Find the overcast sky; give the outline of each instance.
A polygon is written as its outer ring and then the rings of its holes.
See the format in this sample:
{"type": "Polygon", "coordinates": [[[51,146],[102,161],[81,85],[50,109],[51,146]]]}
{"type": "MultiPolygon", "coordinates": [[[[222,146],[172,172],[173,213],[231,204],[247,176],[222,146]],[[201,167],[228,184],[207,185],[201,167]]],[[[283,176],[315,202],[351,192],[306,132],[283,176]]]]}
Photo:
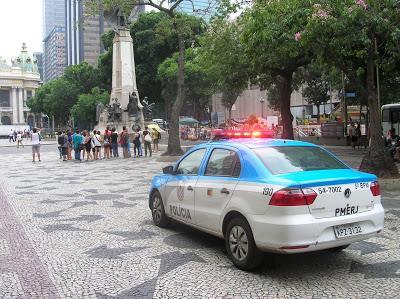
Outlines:
{"type": "Polygon", "coordinates": [[[30,53],[42,51],[42,0],[0,0],[0,56],[7,58],[8,60],[12,57],[16,57],[19,53],[23,42],[27,43],[28,50],[30,53]]]}

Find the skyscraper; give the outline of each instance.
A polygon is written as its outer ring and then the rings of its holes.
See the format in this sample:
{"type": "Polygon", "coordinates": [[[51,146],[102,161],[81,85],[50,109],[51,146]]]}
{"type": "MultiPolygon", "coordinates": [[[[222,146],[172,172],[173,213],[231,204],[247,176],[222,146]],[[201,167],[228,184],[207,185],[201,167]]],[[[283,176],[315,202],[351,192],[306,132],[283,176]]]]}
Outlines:
{"type": "Polygon", "coordinates": [[[43,0],[43,39],[45,39],[49,33],[53,30],[54,27],[64,27],[65,19],[65,7],[64,0],[43,0]]]}
{"type": "Polygon", "coordinates": [[[65,63],[65,31],[64,27],[59,27],[57,26],[49,33],[44,41],[44,55],[45,59],[44,64],[44,82],[47,82],[57,78],[63,75],[66,64],[65,63]]]}
{"type": "Polygon", "coordinates": [[[64,27],[65,23],[65,0],[43,0],[43,46],[44,50],[43,57],[43,81],[47,82],[63,75],[64,69],[66,64],[65,49],[65,31],[64,27]]]}
{"type": "Polygon", "coordinates": [[[66,39],[67,65],[74,65],[79,63],[85,61],[94,66],[96,66],[99,55],[104,52],[103,46],[101,40],[101,35],[112,28],[106,23],[102,14],[93,17],[86,9],[82,0],[65,0],[65,17],[66,39]]]}

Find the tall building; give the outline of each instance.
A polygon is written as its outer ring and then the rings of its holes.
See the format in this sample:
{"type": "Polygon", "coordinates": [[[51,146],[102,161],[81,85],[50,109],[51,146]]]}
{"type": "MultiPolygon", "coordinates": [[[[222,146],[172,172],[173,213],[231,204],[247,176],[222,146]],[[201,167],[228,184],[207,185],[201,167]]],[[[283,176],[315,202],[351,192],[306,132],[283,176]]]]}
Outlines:
{"type": "Polygon", "coordinates": [[[43,0],[43,46],[44,50],[43,57],[43,74],[42,78],[44,82],[47,82],[63,75],[66,64],[65,49],[65,31],[64,27],[65,23],[65,0],[43,0]]]}
{"type": "Polygon", "coordinates": [[[54,27],[63,27],[65,22],[65,7],[64,0],[43,0],[43,40],[50,34],[54,27]]]}
{"type": "Polygon", "coordinates": [[[34,59],[36,59],[37,63],[38,71],[40,75],[40,77],[42,81],[44,80],[43,73],[44,69],[43,60],[43,52],[34,52],[33,55],[34,59]]]}
{"type": "MultiPolygon", "coordinates": [[[[189,0],[185,1],[185,0],[180,3],[180,4],[177,9],[177,10],[181,12],[199,17],[201,17],[207,20],[209,20],[216,13],[218,5],[219,5],[219,0],[189,0]]],[[[173,1],[170,1],[171,5],[173,5],[173,1]]]]}
{"type": "Polygon", "coordinates": [[[74,65],[79,63],[85,61],[94,66],[97,65],[99,55],[104,52],[104,49],[101,40],[101,35],[105,32],[111,29],[110,25],[106,23],[102,14],[95,16],[91,16],[89,12],[86,11],[83,0],[65,0],[65,17],[66,39],[67,65],[74,65]]]}
{"type": "Polygon", "coordinates": [[[12,60],[12,64],[11,66],[7,64],[5,59],[0,59],[0,124],[7,125],[24,125],[28,124],[33,127],[37,124],[40,119],[40,115],[34,115],[26,105],[26,101],[31,97],[35,95],[35,91],[39,87],[40,81],[40,77],[37,66],[37,61],[27,52],[27,48],[25,44],[23,44],[22,49],[18,57],[12,60]]]}
{"type": "Polygon", "coordinates": [[[47,82],[57,78],[63,75],[66,64],[65,63],[65,32],[64,27],[54,27],[52,31],[49,33],[44,41],[44,82],[47,82]]]}

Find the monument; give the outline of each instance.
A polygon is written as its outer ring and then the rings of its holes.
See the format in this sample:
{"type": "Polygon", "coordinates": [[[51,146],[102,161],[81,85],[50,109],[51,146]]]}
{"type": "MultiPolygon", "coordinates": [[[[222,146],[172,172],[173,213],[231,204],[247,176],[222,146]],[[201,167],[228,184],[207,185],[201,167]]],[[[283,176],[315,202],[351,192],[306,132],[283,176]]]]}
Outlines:
{"type": "Polygon", "coordinates": [[[136,82],[135,65],[134,59],[133,42],[127,24],[125,17],[120,9],[116,9],[115,11],[108,15],[109,19],[114,25],[115,35],[113,41],[113,54],[112,77],[112,88],[109,105],[104,106],[99,104],[96,111],[98,124],[97,128],[102,131],[108,126],[114,127],[121,132],[123,125],[132,130],[140,126],[143,130],[144,125],[143,106],[140,100],[136,82]]]}

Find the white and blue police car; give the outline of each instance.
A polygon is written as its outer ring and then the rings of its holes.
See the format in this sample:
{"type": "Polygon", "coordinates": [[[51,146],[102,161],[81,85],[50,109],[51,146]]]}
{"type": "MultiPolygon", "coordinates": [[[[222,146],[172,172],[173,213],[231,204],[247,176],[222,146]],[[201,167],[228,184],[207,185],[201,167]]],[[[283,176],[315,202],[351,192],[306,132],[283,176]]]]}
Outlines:
{"type": "Polygon", "coordinates": [[[154,223],[163,228],[172,219],[225,239],[227,253],[232,262],[240,269],[249,270],[256,268],[262,261],[262,251],[285,253],[298,253],[327,249],[342,250],[354,242],[366,239],[376,235],[384,228],[384,210],[381,204],[380,188],[375,175],[365,173],[352,169],[328,151],[316,145],[298,141],[263,138],[262,133],[234,132],[230,131],[219,134],[228,137],[233,137],[195,146],[174,165],[163,168],[163,174],[155,176],[152,181],[149,202],[154,223]]]}

